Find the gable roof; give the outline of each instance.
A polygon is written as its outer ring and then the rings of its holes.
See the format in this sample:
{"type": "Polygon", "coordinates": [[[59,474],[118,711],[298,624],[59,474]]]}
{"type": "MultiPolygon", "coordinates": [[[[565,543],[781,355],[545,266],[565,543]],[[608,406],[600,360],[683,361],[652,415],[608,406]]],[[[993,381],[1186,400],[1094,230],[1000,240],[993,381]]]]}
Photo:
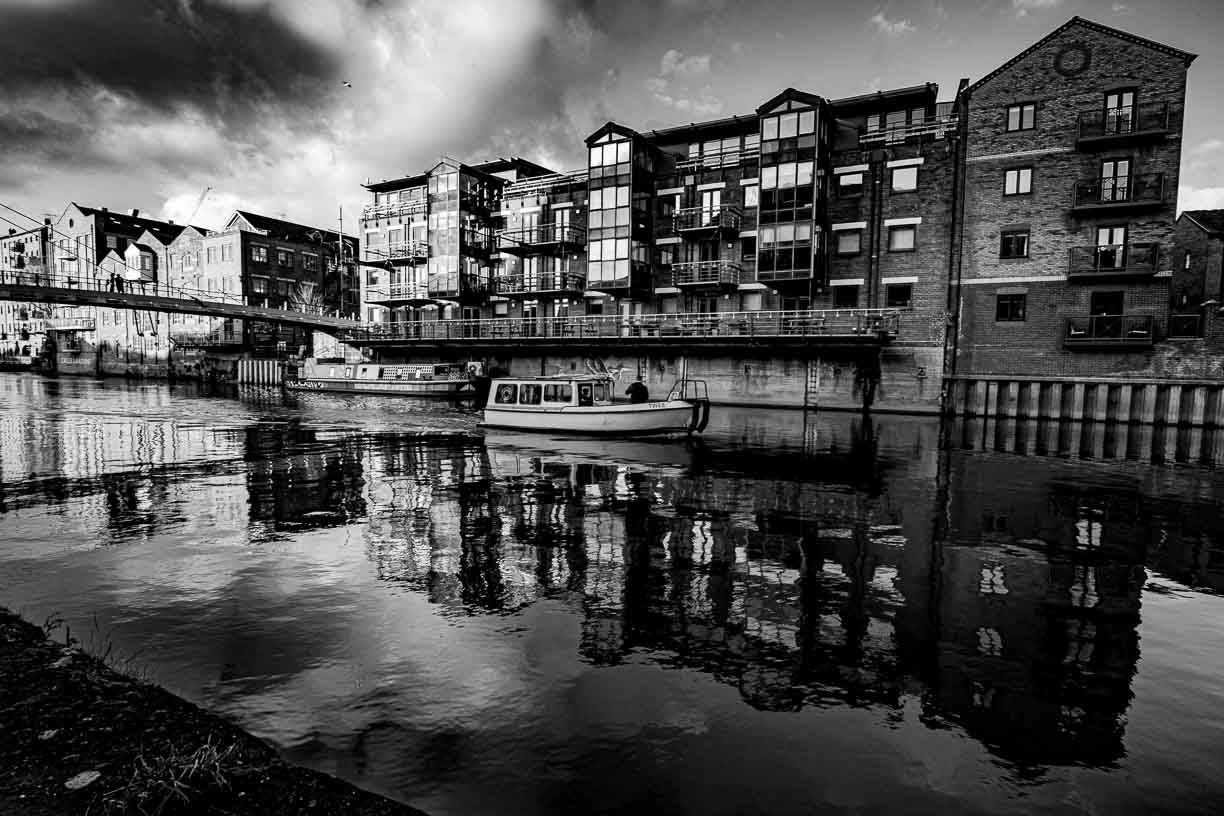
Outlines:
{"type": "Polygon", "coordinates": [[[607,123],[589,135],[584,141],[588,147],[595,143],[598,138],[608,133],[615,133],[630,138],[638,136],[638,132],[612,121],[608,121],[607,123]]]}
{"type": "Polygon", "coordinates": [[[1217,209],[1213,210],[1201,210],[1183,211],[1178,220],[1183,217],[1187,218],[1206,232],[1212,234],[1224,234],[1224,209],[1217,209]]]}
{"type": "Polygon", "coordinates": [[[820,96],[788,87],[756,108],[757,115],[763,115],[784,100],[796,100],[815,107],[826,101],[820,96]]]}
{"type": "MultiPolygon", "coordinates": [[[[101,219],[103,231],[125,236],[130,239],[137,239],[147,231],[164,244],[171,243],[186,226],[109,210],[84,206],[71,202],[84,216],[95,216],[101,219]]],[[[207,233],[206,229],[195,227],[202,232],[207,233]]]]}
{"type": "MultiPolygon", "coordinates": [[[[236,221],[243,220],[254,230],[274,239],[302,244],[315,245],[321,243],[336,243],[340,237],[338,232],[314,227],[237,209],[226,226],[227,230],[233,229],[236,221]]],[[[345,242],[355,246],[356,238],[346,235],[345,242]]]]}
{"type": "Polygon", "coordinates": [[[1184,58],[1187,66],[1198,56],[1193,54],[1108,26],[1075,16],[1058,28],[969,86],[966,92],[970,94],[979,87],[1044,45],[1071,27],[1081,27],[1096,32],[1110,35],[1166,53],[1184,58]]]}

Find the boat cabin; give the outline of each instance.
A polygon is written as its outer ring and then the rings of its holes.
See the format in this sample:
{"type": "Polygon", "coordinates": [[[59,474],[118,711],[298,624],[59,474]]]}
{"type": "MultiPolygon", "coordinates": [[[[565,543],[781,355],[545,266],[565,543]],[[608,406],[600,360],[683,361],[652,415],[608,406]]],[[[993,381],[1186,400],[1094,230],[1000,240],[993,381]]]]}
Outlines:
{"type": "Polygon", "coordinates": [[[569,406],[591,407],[612,405],[613,401],[612,382],[606,379],[586,378],[495,380],[491,403],[497,407],[559,408],[569,406]]]}

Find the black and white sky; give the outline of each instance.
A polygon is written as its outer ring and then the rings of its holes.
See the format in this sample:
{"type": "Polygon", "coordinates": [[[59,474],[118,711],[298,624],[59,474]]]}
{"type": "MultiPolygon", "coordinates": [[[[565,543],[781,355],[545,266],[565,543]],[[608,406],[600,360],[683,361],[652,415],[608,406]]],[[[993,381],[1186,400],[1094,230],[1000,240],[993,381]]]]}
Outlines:
{"type": "Polygon", "coordinates": [[[361,183],[426,170],[443,154],[470,161],[517,154],[562,171],[583,165],[583,137],[611,118],[644,130],[746,112],[788,85],[832,97],[934,81],[950,99],[961,76],[977,79],[1076,14],[1201,55],[1191,67],[1179,205],[1183,209],[1224,206],[1224,112],[1217,99],[1224,73],[1224,3],[1219,0],[900,0],[857,2],[809,0],[127,0],[0,0],[0,202],[34,215],[59,212],[70,201],[186,220],[206,187],[212,189],[193,222],[216,229],[236,207],[333,228],[343,206],[346,229],[355,230],[358,208],[369,199],[361,183]]]}

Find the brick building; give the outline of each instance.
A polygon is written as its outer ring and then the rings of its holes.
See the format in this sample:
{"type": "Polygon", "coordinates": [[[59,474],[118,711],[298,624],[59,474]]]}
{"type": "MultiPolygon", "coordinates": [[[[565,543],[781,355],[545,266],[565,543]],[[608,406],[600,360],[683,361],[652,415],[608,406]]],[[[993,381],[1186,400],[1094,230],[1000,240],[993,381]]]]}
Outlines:
{"type": "MultiPolygon", "coordinates": [[[[51,229],[48,222],[41,226],[26,230],[10,228],[7,235],[0,235],[0,279],[18,283],[34,282],[46,274],[51,229]]],[[[11,301],[0,301],[0,356],[23,356],[38,355],[45,337],[46,319],[51,313],[50,307],[40,304],[11,301]]]]}
{"type": "Polygon", "coordinates": [[[1182,212],[1175,223],[1176,251],[1174,258],[1171,297],[1170,336],[1203,337],[1218,350],[1224,342],[1224,210],[1193,210],[1182,212]]]}
{"type": "Polygon", "coordinates": [[[1076,17],[969,87],[960,97],[964,185],[957,205],[962,222],[954,290],[960,317],[953,371],[959,374],[1084,376],[1150,372],[1152,349],[1169,334],[1169,286],[1174,260],[1174,227],[1187,69],[1195,55],[1076,17]]]}

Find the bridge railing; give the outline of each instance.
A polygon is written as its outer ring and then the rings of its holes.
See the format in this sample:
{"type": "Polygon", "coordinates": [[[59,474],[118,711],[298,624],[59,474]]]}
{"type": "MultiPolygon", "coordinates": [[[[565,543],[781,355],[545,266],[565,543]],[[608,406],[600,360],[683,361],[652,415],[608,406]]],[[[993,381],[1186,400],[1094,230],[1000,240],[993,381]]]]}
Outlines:
{"type": "Polygon", "coordinates": [[[530,338],[580,339],[584,338],[697,337],[718,338],[789,337],[834,338],[879,337],[891,339],[897,336],[900,310],[878,309],[806,310],[563,317],[537,318],[502,318],[459,320],[442,320],[372,325],[343,331],[338,339],[352,343],[404,340],[415,341],[487,340],[530,338]]]}
{"type": "MultiPolygon", "coordinates": [[[[194,287],[173,285],[163,281],[141,279],[135,280],[126,280],[98,277],[88,274],[56,272],[51,273],[25,270],[0,270],[0,285],[9,284],[112,294],[118,296],[127,294],[144,295],[200,302],[250,306],[254,305],[243,294],[194,287]]],[[[322,315],[327,314],[321,305],[296,304],[291,302],[284,305],[283,310],[307,314],[322,315]]]]}

